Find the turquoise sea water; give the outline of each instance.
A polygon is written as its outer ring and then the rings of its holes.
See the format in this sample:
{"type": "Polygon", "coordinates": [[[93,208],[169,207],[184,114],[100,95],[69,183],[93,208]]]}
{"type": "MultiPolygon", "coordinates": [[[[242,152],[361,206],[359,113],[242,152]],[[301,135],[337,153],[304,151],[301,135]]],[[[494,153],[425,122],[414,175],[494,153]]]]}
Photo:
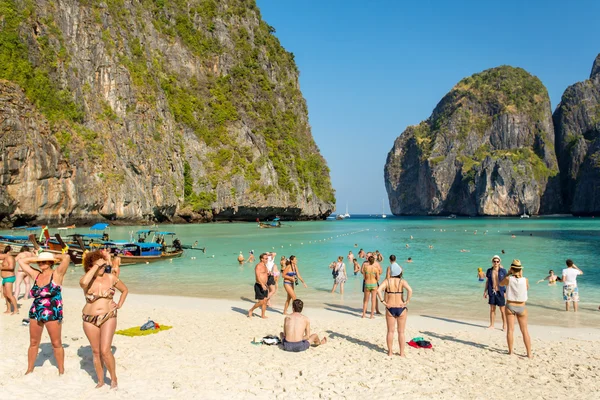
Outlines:
{"type": "MultiPolygon", "coordinates": [[[[382,266],[386,269],[388,255],[394,253],[405,270],[405,277],[414,290],[412,310],[421,314],[447,318],[456,317],[479,319],[487,318],[488,303],[482,298],[483,287],[476,277],[477,267],[488,268],[493,254],[502,256],[502,264],[508,269],[512,258],[519,258],[524,266],[524,275],[530,279],[529,305],[531,318],[534,322],[577,326],[600,326],[600,219],[586,218],[548,218],[523,219],[507,218],[390,218],[386,219],[352,218],[341,221],[287,222],[280,229],[258,229],[255,223],[231,223],[188,225],[161,225],[160,230],[173,230],[185,245],[197,240],[200,247],[206,247],[206,253],[189,249],[181,259],[150,264],[123,266],[121,277],[132,292],[236,299],[245,298],[253,300],[254,265],[237,263],[237,256],[241,250],[246,258],[252,248],[256,256],[265,251],[277,251],[277,263],[281,255],[297,255],[300,272],[310,288],[297,287],[297,295],[310,306],[324,307],[352,314],[362,306],[362,277],[353,275],[345,257],[349,276],[344,296],[330,294],[332,278],[328,265],[339,255],[346,257],[351,249],[356,255],[359,249],[380,251],[385,257],[382,266]],[[580,307],[582,312],[577,315],[563,313],[562,285],[552,286],[534,283],[545,277],[551,267],[560,276],[566,258],[572,258],[585,274],[578,279],[581,300],[580,307]],[[411,256],[413,263],[404,262],[411,256]]],[[[111,239],[128,239],[130,232],[142,227],[111,227],[111,239]]],[[[82,269],[73,267],[64,285],[76,287],[82,269]]],[[[275,304],[281,306],[285,298],[285,292],[281,287],[275,304]]],[[[90,232],[85,227],[77,232],[90,232]]]]}

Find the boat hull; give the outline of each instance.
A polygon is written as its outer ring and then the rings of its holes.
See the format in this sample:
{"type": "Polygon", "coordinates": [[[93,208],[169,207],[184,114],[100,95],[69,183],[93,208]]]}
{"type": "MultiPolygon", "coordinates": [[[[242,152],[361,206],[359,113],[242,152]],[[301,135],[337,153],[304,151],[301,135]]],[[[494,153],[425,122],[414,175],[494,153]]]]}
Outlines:
{"type": "Polygon", "coordinates": [[[183,250],[179,251],[175,251],[167,253],[163,253],[162,255],[152,256],[134,256],[120,255],[122,265],[135,264],[142,263],[155,262],[163,260],[168,259],[178,258],[182,256],[184,252],[183,250]]]}

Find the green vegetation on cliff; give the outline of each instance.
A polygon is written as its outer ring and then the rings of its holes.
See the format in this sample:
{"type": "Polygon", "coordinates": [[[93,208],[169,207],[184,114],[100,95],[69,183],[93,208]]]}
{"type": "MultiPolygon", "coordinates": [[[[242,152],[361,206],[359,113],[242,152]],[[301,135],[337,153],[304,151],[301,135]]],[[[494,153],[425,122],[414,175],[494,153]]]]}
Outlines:
{"type": "Polygon", "coordinates": [[[18,36],[21,23],[27,20],[36,18],[35,3],[31,1],[18,2],[14,0],[0,0],[0,79],[5,79],[17,83],[24,91],[27,96],[46,116],[52,122],[63,120],[80,122],[84,116],[80,106],[75,103],[70,93],[67,89],[59,87],[51,75],[56,72],[57,64],[64,61],[67,57],[65,48],[61,45],[62,40],[60,32],[49,17],[43,21],[49,28],[45,35],[42,31],[37,37],[37,47],[31,48],[18,36]],[[39,53],[41,61],[38,65],[34,65],[29,59],[29,54],[32,51],[39,53]]]}
{"type": "Polygon", "coordinates": [[[456,96],[465,96],[472,101],[476,98],[478,102],[492,105],[499,106],[498,113],[536,113],[539,105],[548,98],[547,90],[540,80],[523,69],[509,66],[502,66],[496,68],[492,68],[463,79],[452,89],[456,96]]]}
{"type": "Polygon", "coordinates": [[[239,177],[243,177],[249,194],[276,195],[283,205],[306,197],[310,189],[323,202],[335,203],[328,168],[310,133],[306,105],[298,85],[298,73],[293,54],[285,50],[274,35],[275,29],[263,21],[254,0],[142,0],[135,2],[120,0],[81,0],[73,4],[73,19],[65,17],[65,5],[52,2],[36,3],[31,0],[0,0],[0,78],[17,83],[43,115],[47,116],[63,156],[73,162],[92,161],[96,169],[103,170],[102,179],[106,178],[120,155],[137,153],[147,156],[161,147],[184,154],[180,139],[174,139],[185,127],[205,144],[196,156],[185,154],[189,162],[183,166],[183,182],[181,182],[181,162],[170,171],[178,174],[177,182],[170,176],[168,185],[194,210],[209,209],[217,199],[216,188],[237,179],[238,190],[231,189],[232,197],[239,196],[239,177]],[[74,52],[86,52],[91,50],[104,64],[102,69],[80,73],[70,62],[84,69],[74,52]],[[65,43],[61,30],[73,23],[90,33],[87,44],[65,43]],[[103,146],[114,139],[113,134],[117,130],[126,131],[120,151],[103,153],[103,146]],[[264,168],[269,162],[276,172],[274,186],[264,184],[265,179],[271,180],[272,168],[264,168]],[[197,176],[200,169],[206,176],[197,176]]]}

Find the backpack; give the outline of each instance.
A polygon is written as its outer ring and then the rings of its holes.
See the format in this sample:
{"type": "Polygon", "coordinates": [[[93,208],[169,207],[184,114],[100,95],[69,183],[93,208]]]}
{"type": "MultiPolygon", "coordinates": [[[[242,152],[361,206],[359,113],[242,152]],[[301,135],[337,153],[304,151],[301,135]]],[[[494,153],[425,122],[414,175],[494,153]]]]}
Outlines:
{"type": "Polygon", "coordinates": [[[331,262],[330,267],[332,267],[332,275],[335,280],[339,274],[339,270],[335,267],[337,267],[337,263],[332,263],[331,262]]]}

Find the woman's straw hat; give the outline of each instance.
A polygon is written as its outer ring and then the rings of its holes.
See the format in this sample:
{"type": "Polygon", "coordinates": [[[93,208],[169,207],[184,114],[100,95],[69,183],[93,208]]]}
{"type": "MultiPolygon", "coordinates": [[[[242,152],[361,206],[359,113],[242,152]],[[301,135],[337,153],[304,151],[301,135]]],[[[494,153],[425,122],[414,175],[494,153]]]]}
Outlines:
{"type": "Polygon", "coordinates": [[[521,269],[522,267],[521,263],[519,259],[514,259],[511,264],[511,267],[515,269],[521,269]]]}
{"type": "Polygon", "coordinates": [[[38,256],[36,260],[32,261],[37,263],[42,262],[52,261],[54,263],[58,262],[55,259],[54,254],[49,252],[41,252],[38,256]]]}

